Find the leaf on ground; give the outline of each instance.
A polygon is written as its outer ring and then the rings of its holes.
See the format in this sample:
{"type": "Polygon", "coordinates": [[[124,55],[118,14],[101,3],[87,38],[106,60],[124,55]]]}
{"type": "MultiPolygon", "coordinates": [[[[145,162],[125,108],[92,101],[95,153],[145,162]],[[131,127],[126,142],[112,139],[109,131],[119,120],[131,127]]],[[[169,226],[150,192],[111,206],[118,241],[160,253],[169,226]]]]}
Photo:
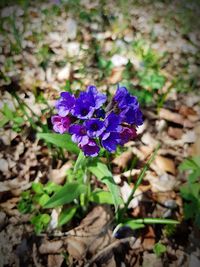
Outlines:
{"type": "Polygon", "coordinates": [[[133,156],[132,152],[128,150],[129,151],[126,151],[120,154],[119,156],[115,157],[113,161],[111,162],[113,163],[117,166],[123,169],[126,167],[127,167],[128,163],[133,157],[133,156]]]}
{"type": "Polygon", "coordinates": [[[44,240],[42,244],[41,244],[39,248],[39,252],[42,254],[55,254],[59,253],[60,249],[62,248],[63,242],[62,240],[56,240],[52,241],[44,240]]]}
{"type": "Polygon", "coordinates": [[[149,250],[153,249],[154,246],[156,241],[155,242],[156,238],[156,237],[153,227],[149,225],[146,230],[144,237],[143,235],[143,240],[142,244],[145,250],[149,250]]]}
{"type": "Polygon", "coordinates": [[[168,158],[158,155],[157,155],[153,164],[157,165],[156,166],[155,168],[158,174],[160,175],[166,172],[168,172],[174,175],[176,174],[176,170],[175,166],[174,161],[168,158]]]}
{"type": "Polygon", "coordinates": [[[58,267],[62,267],[61,266],[64,260],[64,256],[62,255],[57,254],[59,255],[50,255],[52,254],[48,255],[48,265],[46,266],[51,267],[56,267],[54,266],[58,267]]]}
{"type": "Polygon", "coordinates": [[[81,222],[79,226],[75,228],[68,232],[68,235],[64,241],[67,246],[67,250],[70,256],[78,260],[83,259],[87,253],[91,253],[93,256],[96,252],[100,250],[106,246],[112,241],[111,232],[106,230],[109,226],[113,216],[110,209],[108,207],[100,206],[96,206],[81,222]]]}
{"type": "Polygon", "coordinates": [[[55,169],[51,169],[50,167],[49,174],[49,176],[48,174],[50,181],[51,181],[57,184],[61,184],[65,181],[66,177],[67,170],[69,170],[72,166],[72,161],[70,161],[66,162],[59,170],[59,168],[55,169]]]}

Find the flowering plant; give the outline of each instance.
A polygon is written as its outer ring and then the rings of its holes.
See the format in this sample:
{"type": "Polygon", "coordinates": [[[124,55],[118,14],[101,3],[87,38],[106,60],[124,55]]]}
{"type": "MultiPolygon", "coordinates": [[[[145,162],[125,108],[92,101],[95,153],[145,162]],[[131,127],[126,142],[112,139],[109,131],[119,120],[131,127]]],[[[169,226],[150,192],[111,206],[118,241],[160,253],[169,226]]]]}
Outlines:
{"type": "Polygon", "coordinates": [[[68,92],[62,92],[59,99],[56,103],[56,107],[58,114],[51,117],[54,131],[62,134],[67,132],[72,135],[72,141],[78,144],[78,147],[83,151],[85,156],[96,157],[99,153],[101,147],[105,149],[109,152],[114,152],[119,144],[122,146],[128,141],[133,139],[137,136],[135,128],[143,123],[142,113],[136,97],[131,95],[125,87],[118,86],[117,91],[109,103],[105,94],[98,92],[95,86],[92,85],[88,87],[86,92],[81,92],[78,97],[76,97],[68,92]]]}
{"type": "MultiPolygon", "coordinates": [[[[35,203],[43,209],[62,207],[56,227],[68,223],[79,210],[86,211],[88,206],[91,202],[101,204],[112,204],[115,208],[115,221],[117,225],[113,233],[117,238],[117,232],[120,227],[130,227],[133,229],[141,228],[150,223],[175,224],[179,222],[170,219],[156,218],[133,219],[128,217],[128,209],[138,187],[141,183],[146,171],[155,157],[159,146],[156,149],[140,173],[137,180],[126,201],[124,201],[120,193],[120,188],[115,182],[111,171],[107,165],[97,158],[101,149],[104,149],[109,152],[114,152],[118,146],[122,146],[128,141],[136,138],[136,133],[137,127],[143,123],[143,116],[138,102],[136,97],[131,95],[125,87],[118,86],[115,95],[109,100],[105,94],[98,92],[96,86],[88,86],[87,90],[76,96],[68,92],[62,92],[59,99],[56,102],[57,115],[53,115],[51,119],[55,133],[38,133],[38,138],[42,138],[58,147],[64,148],[74,153],[79,153],[76,161],[67,174],[67,179],[63,185],[58,185],[51,182],[44,185],[40,183],[33,183],[32,187],[32,191],[25,192],[19,205],[19,208],[23,213],[33,211],[35,203]],[[97,187],[93,188],[90,179],[93,174],[96,178],[107,186],[108,190],[97,187]],[[76,143],[80,149],[79,151],[74,143],[76,143]]],[[[37,213],[32,217],[31,223],[35,225],[35,230],[38,233],[48,226],[51,216],[47,213],[38,214],[37,213]]]]}

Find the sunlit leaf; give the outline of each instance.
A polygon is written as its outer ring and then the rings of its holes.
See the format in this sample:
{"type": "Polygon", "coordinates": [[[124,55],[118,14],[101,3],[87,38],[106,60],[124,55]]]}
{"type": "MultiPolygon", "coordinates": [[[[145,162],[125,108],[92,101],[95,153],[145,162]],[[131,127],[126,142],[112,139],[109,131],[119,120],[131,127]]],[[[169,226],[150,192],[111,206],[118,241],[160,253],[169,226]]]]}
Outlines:
{"type": "Polygon", "coordinates": [[[78,207],[75,206],[71,207],[63,211],[62,212],[59,217],[58,222],[58,226],[61,226],[67,223],[72,219],[75,214],[77,210],[77,208],[78,207]]]}
{"type": "Polygon", "coordinates": [[[158,242],[158,243],[155,244],[153,250],[155,254],[159,257],[164,253],[168,250],[167,249],[166,246],[158,242]]]}
{"type": "Polygon", "coordinates": [[[44,139],[45,141],[55,145],[59,147],[65,148],[68,151],[73,153],[78,154],[80,150],[79,149],[76,144],[71,141],[71,136],[68,134],[64,134],[48,133],[38,133],[37,136],[40,139],[44,139]]]}
{"type": "Polygon", "coordinates": [[[100,180],[107,185],[108,188],[112,195],[113,202],[116,210],[118,207],[121,203],[121,201],[119,189],[115,182],[111,173],[106,165],[100,162],[96,162],[89,166],[89,170],[100,180]]]}
{"type": "MultiPolygon", "coordinates": [[[[111,192],[100,190],[92,192],[90,197],[90,201],[93,202],[100,204],[114,204],[111,192]]],[[[121,204],[123,204],[123,200],[121,198],[121,204]]]]}
{"type": "Polygon", "coordinates": [[[85,157],[83,152],[81,151],[80,151],[77,159],[74,166],[74,173],[76,171],[83,166],[86,161],[86,157],[85,157]]]}
{"type": "Polygon", "coordinates": [[[73,182],[75,183],[69,183],[65,185],[58,191],[53,195],[45,205],[44,208],[52,208],[56,207],[72,202],[73,200],[78,198],[81,193],[85,193],[87,190],[87,189],[86,185],[80,184],[73,182]]]}

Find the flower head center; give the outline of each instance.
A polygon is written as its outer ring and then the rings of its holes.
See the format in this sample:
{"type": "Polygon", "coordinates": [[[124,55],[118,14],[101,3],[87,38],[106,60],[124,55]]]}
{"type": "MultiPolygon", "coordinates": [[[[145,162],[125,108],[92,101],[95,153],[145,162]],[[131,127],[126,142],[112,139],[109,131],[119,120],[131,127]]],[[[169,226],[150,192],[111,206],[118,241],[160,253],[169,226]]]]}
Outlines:
{"type": "Polygon", "coordinates": [[[96,131],[96,130],[100,129],[99,128],[98,124],[94,123],[91,125],[92,130],[96,131]]]}
{"type": "Polygon", "coordinates": [[[83,116],[87,115],[88,113],[88,109],[86,108],[82,108],[81,113],[83,116]]]}

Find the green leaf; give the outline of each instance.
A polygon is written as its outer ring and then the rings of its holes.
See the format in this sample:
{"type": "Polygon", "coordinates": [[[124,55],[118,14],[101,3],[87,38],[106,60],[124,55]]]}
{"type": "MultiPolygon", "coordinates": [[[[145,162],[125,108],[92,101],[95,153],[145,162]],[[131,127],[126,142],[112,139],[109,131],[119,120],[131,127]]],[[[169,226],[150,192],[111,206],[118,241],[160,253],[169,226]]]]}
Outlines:
{"type": "Polygon", "coordinates": [[[24,123],[24,119],[21,117],[17,117],[13,118],[13,120],[16,124],[20,125],[24,123]]]}
{"type": "Polygon", "coordinates": [[[188,180],[190,183],[194,183],[198,181],[200,177],[200,167],[199,169],[195,170],[188,176],[188,180]]]}
{"type": "Polygon", "coordinates": [[[186,220],[192,218],[194,215],[195,217],[195,214],[197,210],[198,207],[195,202],[191,202],[193,203],[184,203],[184,217],[186,220]]]}
{"type": "Polygon", "coordinates": [[[6,103],[5,103],[3,107],[3,112],[7,119],[12,120],[13,120],[14,116],[13,112],[12,112],[6,103]]]}
{"type": "Polygon", "coordinates": [[[73,153],[78,154],[80,150],[79,149],[76,144],[71,141],[71,136],[69,134],[65,134],[47,133],[38,133],[37,136],[40,139],[44,139],[45,141],[55,145],[59,147],[65,148],[68,151],[73,153]]]}
{"type": "Polygon", "coordinates": [[[33,209],[33,204],[31,199],[29,200],[21,199],[18,204],[17,206],[17,210],[18,209],[20,213],[24,214],[31,213],[33,209]]]}
{"type": "Polygon", "coordinates": [[[62,186],[50,181],[43,187],[43,189],[48,195],[56,192],[62,188],[62,186]]]}
{"type": "Polygon", "coordinates": [[[3,117],[1,121],[0,119],[0,128],[1,128],[10,121],[9,120],[7,117],[3,117]]]}
{"type": "Polygon", "coordinates": [[[141,219],[137,219],[129,220],[125,221],[125,223],[130,222],[130,221],[135,223],[150,224],[178,224],[180,223],[176,220],[169,219],[157,218],[145,218],[141,219]]]}
{"type": "Polygon", "coordinates": [[[166,80],[165,77],[156,71],[154,70],[146,70],[138,73],[138,75],[140,79],[140,85],[145,88],[147,89],[149,88],[154,90],[161,89],[164,85],[166,80]]]}
{"type": "Polygon", "coordinates": [[[79,168],[83,167],[83,166],[85,163],[87,159],[82,151],[80,151],[77,159],[74,166],[74,172],[76,172],[79,168]]]}
{"type": "Polygon", "coordinates": [[[200,206],[199,209],[195,217],[195,223],[200,229],[200,206]]]}
{"type": "Polygon", "coordinates": [[[43,195],[39,197],[38,202],[38,204],[42,206],[42,207],[47,203],[50,198],[47,194],[43,194],[43,195]]]}
{"type": "Polygon", "coordinates": [[[92,163],[89,167],[89,171],[90,171],[100,180],[102,180],[102,178],[111,176],[112,178],[112,173],[111,173],[106,165],[100,162],[96,162],[92,163]]]}
{"type": "Polygon", "coordinates": [[[192,157],[193,161],[195,162],[199,169],[200,167],[200,156],[196,156],[192,157]]]}
{"type": "Polygon", "coordinates": [[[115,210],[117,210],[119,205],[121,204],[121,201],[119,189],[114,180],[111,173],[106,165],[100,162],[95,162],[97,163],[93,163],[93,165],[89,166],[89,171],[90,171],[100,180],[104,183],[106,184],[112,195],[113,202],[115,207],[115,210]]]}
{"type": "Polygon", "coordinates": [[[85,193],[87,190],[87,189],[86,185],[80,184],[73,182],[75,183],[69,183],[65,185],[58,191],[53,195],[45,205],[44,208],[52,208],[66,204],[72,202],[73,200],[78,198],[81,193],[85,193]]]}
{"type": "Polygon", "coordinates": [[[187,184],[183,185],[180,189],[181,195],[184,199],[189,200],[194,200],[195,198],[197,199],[199,198],[200,190],[200,185],[199,183],[196,183],[192,184],[187,184]]]}
{"type": "Polygon", "coordinates": [[[44,228],[46,228],[50,220],[50,215],[48,214],[38,214],[40,215],[33,216],[30,221],[31,221],[31,222],[34,226],[35,231],[38,235],[44,228]]]}
{"type": "Polygon", "coordinates": [[[124,223],[123,222],[123,226],[128,226],[132,229],[134,230],[142,228],[143,228],[146,226],[142,223],[137,223],[133,220],[130,220],[128,221],[124,223]]]}
{"type": "Polygon", "coordinates": [[[200,168],[197,163],[198,163],[197,159],[195,160],[194,161],[191,157],[191,159],[187,159],[182,162],[179,166],[179,170],[183,171],[188,170],[195,170],[199,168],[200,168]]]}
{"type": "Polygon", "coordinates": [[[75,206],[71,207],[63,211],[62,212],[59,217],[58,222],[58,226],[61,226],[68,223],[73,217],[75,214],[77,210],[77,208],[78,207],[75,206]]]}
{"type": "Polygon", "coordinates": [[[167,249],[166,246],[162,244],[159,242],[155,244],[153,250],[155,254],[159,257],[164,253],[168,250],[167,249]]]}
{"type": "MultiPolygon", "coordinates": [[[[90,197],[90,201],[93,202],[100,204],[114,204],[111,192],[100,190],[96,191],[95,191],[91,193],[90,197]]],[[[121,204],[123,204],[123,200],[121,199],[120,198],[121,204]]]]}
{"type": "Polygon", "coordinates": [[[37,183],[33,182],[32,185],[32,190],[37,194],[43,194],[44,190],[43,192],[43,185],[39,182],[37,183]]]}

